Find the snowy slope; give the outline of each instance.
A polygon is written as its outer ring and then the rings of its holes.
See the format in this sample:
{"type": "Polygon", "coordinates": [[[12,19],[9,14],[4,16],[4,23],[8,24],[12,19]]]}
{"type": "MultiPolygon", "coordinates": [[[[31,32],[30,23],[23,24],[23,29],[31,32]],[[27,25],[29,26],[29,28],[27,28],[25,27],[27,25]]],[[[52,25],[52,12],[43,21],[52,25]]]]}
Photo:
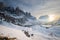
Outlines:
{"type": "Polygon", "coordinates": [[[11,38],[16,37],[18,39],[16,40],[29,40],[31,38],[26,37],[26,35],[20,30],[10,28],[0,25],[0,34],[3,33],[3,36],[7,36],[11,38]],[[23,39],[23,38],[24,38],[25,39],[23,39]]]}
{"type": "Polygon", "coordinates": [[[49,29],[44,29],[46,28],[41,27],[38,25],[33,26],[29,28],[30,27],[21,27],[10,23],[4,22],[1,24],[0,23],[0,35],[2,35],[1,33],[3,33],[3,37],[4,36],[12,37],[16,37],[17,39],[18,40],[60,40],[60,37],[56,37],[56,35],[54,35],[56,29],[56,33],[58,31],[59,33],[58,29],[59,31],[59,27],[55,28],[54,27],[49,29]],[[27,37],[24,33],[25,32],[21,30],[23,30],[28,31],[30,35],[31,34],[34,34],[34,36],[27,37]],[[51,33],[51,31],[52,31],[52,32],[51,33]],[[23,39],[23,38],[24,38],[25,39],[23,39]]]}

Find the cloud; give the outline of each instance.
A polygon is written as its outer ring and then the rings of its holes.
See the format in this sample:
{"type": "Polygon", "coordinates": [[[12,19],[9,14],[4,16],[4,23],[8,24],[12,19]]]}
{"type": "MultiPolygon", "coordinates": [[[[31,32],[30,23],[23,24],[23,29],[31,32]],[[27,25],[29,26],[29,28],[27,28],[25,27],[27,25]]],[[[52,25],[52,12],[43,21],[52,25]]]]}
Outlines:
{"type": "Polygon", "coordinates": [[[47,0],[49,1],[45,0],[47,1],[42,5],[38,5],[32,9],[33,11],[32,12],[34,16],[39,17],[40,15],[53,14],[60,14],[60,0],[47,0]]]}
{"type": "MultiPolygon", "coordinates": [[[[60,0],[5,0],[3,1],[10,5],[15,7],[18,6],[25,11],[30,12],[31,12],[32,15],[38,17],[41,15],[52,14],[60,14],[60,0]]],[[[3,0],[0,0],[1,1],[3,0]]]]}

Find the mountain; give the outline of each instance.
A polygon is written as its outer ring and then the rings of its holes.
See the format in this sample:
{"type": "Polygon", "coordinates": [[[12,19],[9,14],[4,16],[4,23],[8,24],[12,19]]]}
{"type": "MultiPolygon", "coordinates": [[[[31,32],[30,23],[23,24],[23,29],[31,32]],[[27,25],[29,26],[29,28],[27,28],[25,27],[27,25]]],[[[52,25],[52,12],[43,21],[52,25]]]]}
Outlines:
{"type": "Polygon", "coordinates": [[[60,19],[56,20],[55,20],[51,22],[48,21],[49,16],[47,15],[42,15],[44,16],[40,16],[39,19],[40,23],[46,25],[52,25],[53,26],[60,25],[60,19]]]}
{"type": "Polygon", "coordinates": [[[48,20],[49,16],[47,15],[43,15],[39,17],[39,20],[41,24],[43,24],[48,23],[48,20]]]}
{"type": "Polygon", "coordinates": [[[18,8],[20,7],[16,7],[16,8],[8,6],[2,2],[0,2],[0,20],[3,21],[9,22],[14,24],[17,25],[21,26],[27,22],[29,22],[29,20],[35,20],[37,19],[30,14],[32,13],[25,12],[20,9],[18,8]]]}
{"type": "Polygon", "coordinates": [[[39,19],[48,19],[48,15],[42,15],[44,16],[40,16],[39,19]]]}

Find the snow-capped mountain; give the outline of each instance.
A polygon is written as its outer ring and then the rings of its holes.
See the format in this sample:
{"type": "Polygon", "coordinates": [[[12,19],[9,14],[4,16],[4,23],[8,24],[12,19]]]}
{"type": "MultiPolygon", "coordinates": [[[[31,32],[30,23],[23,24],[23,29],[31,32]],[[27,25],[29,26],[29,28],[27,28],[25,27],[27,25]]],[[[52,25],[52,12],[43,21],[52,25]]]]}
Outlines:
{"type": "MultiPolygon", "coordinates": [[[[36,18],[31,15],[31,13],[25,12],[20,9],[19,9],[19,7],[14,8],[14,7],[6,6],[4,3],[0,2],[0,36],[6,36],[10,38],[16,37],[16,40],[60,40],[60,26],[53,26],[50,28],[48,29],[45,28],[45,26],[42,26],[37,19],[37,21],[36,18]],[[39,25],[38,25],[39,24],[39,25]],[[33,26],[32,25],[33,25],[33,26]]],[[[41,16],[40,19],[43,19],[43,21],[46,19],[48,19],[48,16],[46,15],[45,16],[41,16]]],[[[59,21],[57,21],[57,24],[59,22],[60,23],[60,20],[59,21]]],[[[43,22],[44,23],[44,22],[43,22]]],[[[48,26],[48,25],[47,26],[48,26]]]]}
{"type": "Polygon", "coordinates": [[[39,17],[40,20],[46,22],[48,21],[49,16],[47,15],[43,15],[39,17]]]}
{"type": "Polygon", "coordinates": [[[42,15],[44,16],[40,16],[39,19],[48,19],[49,16],[47,15],[42,15]]]}
{"type": "Polygon", "coordinates": [[[48,20],[49,16],[47,15],[43,15],[39,17],[39,20],[41,24],[43,24],[48,23],[48,20]]]}
{"type": "Polygon", "coordinates": [[[22,24],[23,24],[31,20],[32,22],[32,20],[36,20],[37,19],[30,14],[32,13],[25,12],[20,9],[19,8],[19,7],[14,8],[9,6],[5,6],[7,5],[2,2],[0,2],[0,20],[7,21],[5,22],[10,22],[14,24],[22,26],[22,24]]]}

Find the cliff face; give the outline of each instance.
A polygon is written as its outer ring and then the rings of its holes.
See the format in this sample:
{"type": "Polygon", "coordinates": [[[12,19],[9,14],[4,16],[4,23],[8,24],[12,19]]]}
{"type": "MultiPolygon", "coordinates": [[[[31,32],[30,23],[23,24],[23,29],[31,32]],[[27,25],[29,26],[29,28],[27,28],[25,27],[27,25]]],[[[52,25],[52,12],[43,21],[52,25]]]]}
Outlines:
{"type": "Polygon", "coordinates": [[[23,25],[26,21],[30,21],[28,19],[33,20],[37,19],[30,14],[32,13],[25,12],[20,9],[19,8],[19,7],[14,8],[14,7],[7,6],[2,2],[0,2],[0,20],[12,23],[18,25],[22,26],[22,23],[23,25]]]}

